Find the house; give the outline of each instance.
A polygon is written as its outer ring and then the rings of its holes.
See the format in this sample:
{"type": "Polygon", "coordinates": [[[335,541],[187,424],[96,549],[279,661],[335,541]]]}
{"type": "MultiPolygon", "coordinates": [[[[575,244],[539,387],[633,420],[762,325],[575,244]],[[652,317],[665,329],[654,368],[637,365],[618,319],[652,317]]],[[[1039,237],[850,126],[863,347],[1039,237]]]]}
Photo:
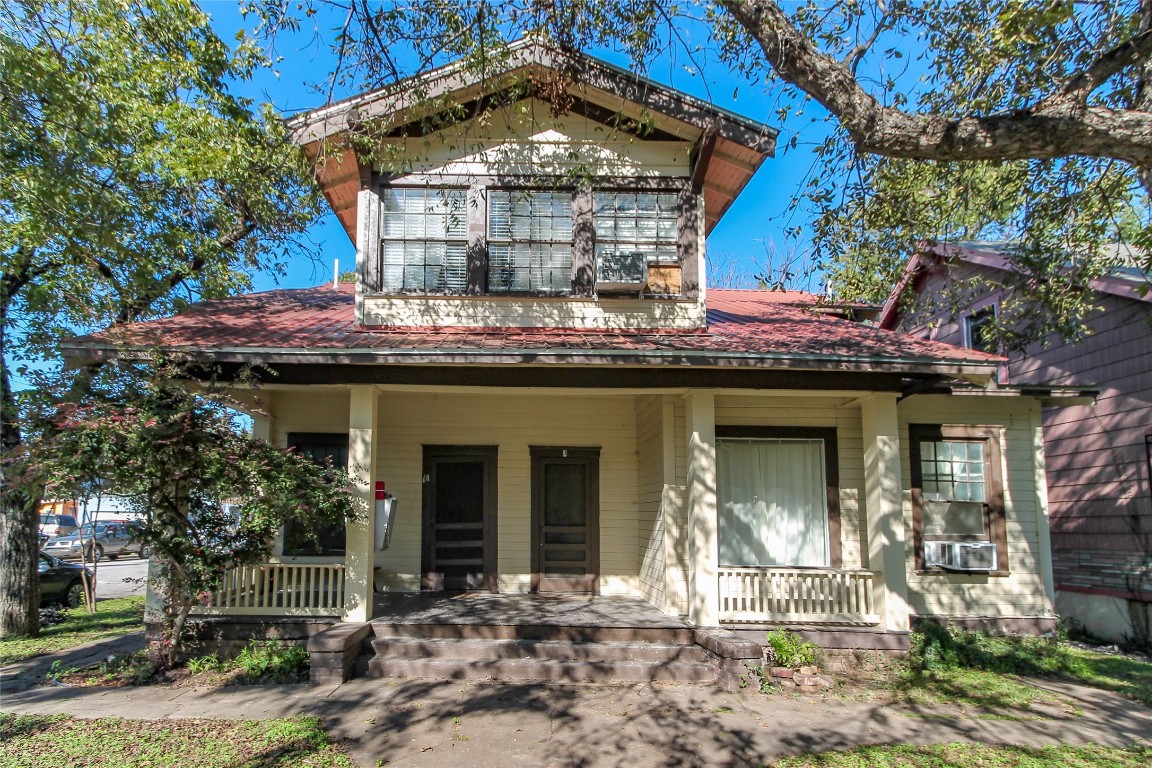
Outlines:
{"type": "MultiPolygon", "coordinates": [[[[1149,609],[1152,604],[1152,327],[1152,295],[1141,295],[1138,275],[1120,273],[1094,280],[1096,310],[1085,319],[1091,334],[1074,343],[1052,336],[1019,352],[1011,352],[1000,376],[1012,387],[1052,386],[1100,388],[1094,402],[1043,411],[1046,469],[1057,609],[1098,636],[1115,641],[1131,640],[1146,647],[1152,634],[1149,609]]],[[[968,243],[926,247],[908,262],[898,291],[894,291],[881,314],[883,327],[969,348],[981,347],[980,325],[997,314],[1004,299],[1003,279],[1013,267],[1004,244],[968,243]],[[954,311],[931,299],[949,293],[952,286],[968,284],[975,279],[987,287],[954,311]]]]}
{"type": "Polygon", "coordinates": [[[501,76],[480,77],[446,66],[419,81],[441,110],[432,114],[410,99],[413,83],[351,99],[294,119],[290,126],[314,159],[324,193],[357,248],[357,282],[207,301],[176,316],[128,328],[120,345],[92,336],[73,345],[73,356],[127,355],[156,345],[231,371],[250,363],[275,371],[251,397],[257,436],[347,465],[376,514],[312,541],[286,530],[268,564],[230,573],[203,615],[300,617],[331,623],[310,645],[345,675],[360,638],[411,630],[416,612],[434,638],[446,638],[445,622],[538,625],[565,620],[618,630],[662,626],[732,661],[769,626],[796,626],[829,647],[904,648],[912,619],[936,617],[1010,630],[1045,631],[1053,627],[1051,568],[1041,446],[1041,410],[1052,392],[991,389],[1001,357],[854,323],[786,293],[709,289],[703,256],[707,236],[774,147],[775,130],[587,56],[515,44],[501,76]],[[367,165],[345,138],[371,124],[388,160],[367,165]],[[437,603],[432,597],[460,591],[469,598],[437,603]]]}

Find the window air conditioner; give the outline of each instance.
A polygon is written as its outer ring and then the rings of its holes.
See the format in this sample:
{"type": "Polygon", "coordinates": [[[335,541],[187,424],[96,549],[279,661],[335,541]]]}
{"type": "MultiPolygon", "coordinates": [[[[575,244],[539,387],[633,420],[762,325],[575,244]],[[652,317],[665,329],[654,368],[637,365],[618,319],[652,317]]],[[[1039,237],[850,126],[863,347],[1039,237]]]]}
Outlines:
{"type": "Polygon", "coordinates": [[[647,275],[647,255],[641,251],[621,251],[619,252],[604,252],[600,254],[598,276],[598,283],[636,285],[645,282],[647,275]]]}
{"type": "Polygon", "coordinates": [[[997,556],[995,544],[990,542],[953,542],[932,541],[924,543],[924,558],[926,566],[958,571],[994,571],[997,567],[997,556]]]}

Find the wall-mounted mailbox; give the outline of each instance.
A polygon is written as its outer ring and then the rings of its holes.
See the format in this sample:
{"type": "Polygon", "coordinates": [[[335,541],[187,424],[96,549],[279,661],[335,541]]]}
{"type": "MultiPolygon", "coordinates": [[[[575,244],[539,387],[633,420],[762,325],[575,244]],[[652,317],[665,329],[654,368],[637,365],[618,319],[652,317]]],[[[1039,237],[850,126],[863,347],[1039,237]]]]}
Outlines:
{"type": "Polygon", "coordinates": [[[383,481],[377,481],[375,491],[375,534],[377,550],[384,550],[389,547],[396,516],[396,500],[394,495],[386,491],[383,481]]]}

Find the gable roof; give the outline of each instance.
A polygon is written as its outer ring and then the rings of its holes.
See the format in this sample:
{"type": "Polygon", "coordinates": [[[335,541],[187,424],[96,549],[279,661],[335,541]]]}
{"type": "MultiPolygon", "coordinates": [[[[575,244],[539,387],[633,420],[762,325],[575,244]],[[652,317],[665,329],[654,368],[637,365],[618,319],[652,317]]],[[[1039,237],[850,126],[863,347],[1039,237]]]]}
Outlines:
{"type": "Polygon", "coordinates": [[[358,126],[375,120],[390,125],[410,123],[444,108],[447,103],[477,103],[533,76],[561,72],[572,75],[575,95],[599,110],[641,119],[644,115],[659,115],[668,120],[664,128],[686,141],[695,142],[693,179],[705,197],[706,232],[710,232],[762,163],[774,150],[777,130],[586,54],[564,52],[527,39],[510,44],[497,72],[476,73],[459,62],[300,115],[288,121],[289,129],[315,162],[318,182],[351,239],[355,242],[357,194],[362,173],[352,148],[340,146],[340,138],[358,126]]]}
{"type": "MultiPolygon", "coordinates": [[[[879,326],[889,330],[896,330],[900,320],[901,301],[908,290],[918,291],[932,269],[941,268],[951,262],[961,262],[1002,272],[1016,272],[1017,268],[1010,258],[1011,243],[993,242],[960,242],[951,244],[923,244],[907,263],[904,270],[881,310],[879,326]]],[[[1152,290],[1142,296],[1137,289],[1144,281],[1128,274],[1113,274],[1092,280],[1091,285],[1099,293],[1112,295],[1139,302],[1152,303],[1152,290]]]]}
{"type": "Polygon", "coordinates": [[[987,381],[1003,358],[883,330],[785,304],[772,291],[712,290],[707,295],[708,328],[690,331],[533,328],[392,327],[365,329],[355,324],[353,285],[343,284],[336,288],[285,289],[202,302],[172,317],[129,325],[118,330],[73,339],[64,349],[71,359],[111,357],[154,349],[185,353],[194,360],[232,363],[418,365],[532,365],[733,367],[848,372],[882,372],[927,377],[953,377],[987,381]]]}

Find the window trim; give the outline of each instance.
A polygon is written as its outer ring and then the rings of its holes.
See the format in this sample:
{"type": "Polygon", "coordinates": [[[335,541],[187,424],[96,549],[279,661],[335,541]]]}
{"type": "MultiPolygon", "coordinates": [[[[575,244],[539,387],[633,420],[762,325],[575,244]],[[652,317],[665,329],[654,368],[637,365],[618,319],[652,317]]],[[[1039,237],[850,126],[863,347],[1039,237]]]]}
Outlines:
{"type": "MultiPolygon", "coordinates": [[[[915,572],[921,574],[956,573],[971,575],[1006,576],[1010,574],[1008,555],[1003,469],[1000,442],[1001,428],[993,426],[923,424],[908,424],[909,451],[915,572]],[[986,498],[984,505],[985,524],[989,541],[996,546],[997,569],[993,571],[967,571],[926,566],[924,554],[925,541],[924,522],[923,477],[921,462],[920,444],[925,441],[984,442],[986,459],[984,463],[986,498]]],[[[935,541],[957,541],[956,536],[929,539],[935,541]]]]}
{"type": "Polygon", "coordinates": [[[786,439],[823,440],[824,455],[828,533],[829,564],[826,568],[814,566],[800,568],[816,571],[841,569],[843,565],[843,551],[841,533],[840,472],[838,456],[837,431],[836,427],[788,427],[733,425],[716,425],[715,438],[758,439],[786,439]]]}

